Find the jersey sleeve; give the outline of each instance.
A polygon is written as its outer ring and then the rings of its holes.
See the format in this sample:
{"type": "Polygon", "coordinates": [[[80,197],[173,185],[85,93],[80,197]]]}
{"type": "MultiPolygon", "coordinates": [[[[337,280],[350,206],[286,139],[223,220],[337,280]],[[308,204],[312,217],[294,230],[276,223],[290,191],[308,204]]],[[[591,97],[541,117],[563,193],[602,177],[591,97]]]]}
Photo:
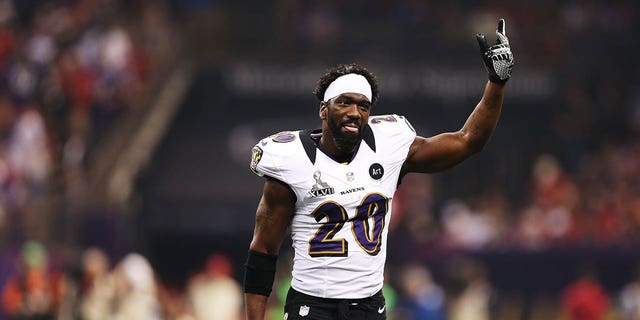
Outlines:
{"type": "Polygon", "coordinates": [[[402,157],[402,162],[406,158],[410,146],[413,142],[415,140],[416,134],[415,130],[408,120],[402,115],[391,114],[389,115],[372,116],[369,120],[369,124],[374,131],[379,133],[386,138],[383,140],[385,152],[402,157]]]}
{"type": "Polygon", "coordinates": [[[286,171],[283,165],[288,163],[288,158],[293,150],[295,143],[291,143],[297,140],[297,133],[285,131],[263,139],[256,144],[252,149],[251,156],[250,169],[259,176],[267,176],[287,183],[286,171]]]}

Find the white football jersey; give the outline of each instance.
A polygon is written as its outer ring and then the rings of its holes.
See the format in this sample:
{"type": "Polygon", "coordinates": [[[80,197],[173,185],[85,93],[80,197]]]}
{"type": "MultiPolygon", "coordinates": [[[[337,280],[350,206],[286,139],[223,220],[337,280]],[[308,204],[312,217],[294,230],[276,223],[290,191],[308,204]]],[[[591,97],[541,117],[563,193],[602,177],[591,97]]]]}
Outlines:
{"type": "Polygon", "coordinates": [[[315,146],[314,135],[320,135],[320,130],[285,131],[261,140],[252,150],[251,169],[260,176],[269,176],[288,184],[296,196],[295,213],[291,225],[291,230],[295,255],[294,260],[292,286],[295,290],[313,296],[327,298],[365,298],[373,295],[382,288],[384,267],[386,258],[387,236],[393,197],[399,182],[400,172],[416,133],[404,117],[396,115],[370,116],[368,125],[363,132],[363,140],[351,162],[345,164],[337,162],[315,146]]]}

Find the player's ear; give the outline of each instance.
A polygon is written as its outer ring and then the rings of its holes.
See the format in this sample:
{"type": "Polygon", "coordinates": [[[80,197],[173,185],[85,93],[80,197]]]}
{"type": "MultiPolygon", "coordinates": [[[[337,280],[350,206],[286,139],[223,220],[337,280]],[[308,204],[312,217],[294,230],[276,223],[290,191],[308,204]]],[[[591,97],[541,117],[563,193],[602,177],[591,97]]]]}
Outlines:
{"type": "Polygon", "coordinates": [[[319,115],[321,119],[322,120],[326,120],[326,116],[327,108],[326,104],[324,101],[320,103],[319,115]]]}

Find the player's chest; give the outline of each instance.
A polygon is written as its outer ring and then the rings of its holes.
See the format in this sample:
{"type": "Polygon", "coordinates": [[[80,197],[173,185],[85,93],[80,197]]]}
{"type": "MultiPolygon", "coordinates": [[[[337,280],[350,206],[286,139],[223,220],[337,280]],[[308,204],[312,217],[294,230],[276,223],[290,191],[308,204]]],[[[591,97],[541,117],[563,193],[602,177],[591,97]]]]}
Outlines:
{"type": "Polygon", "coordinates": [[[304,196],[302,203],[309,211],[330,202],[338,204],[349,212],[348,208],[356,208],[373,195],[379,198],[388,198],[393,194],[394,186],[390,185],[384,178],[384,164],[377,161],[375,157],[368,157],[367,160],[359,160],[346,165],[324,159],[320,159],[305,172],[304,181],[301,185],[304,196]]]}

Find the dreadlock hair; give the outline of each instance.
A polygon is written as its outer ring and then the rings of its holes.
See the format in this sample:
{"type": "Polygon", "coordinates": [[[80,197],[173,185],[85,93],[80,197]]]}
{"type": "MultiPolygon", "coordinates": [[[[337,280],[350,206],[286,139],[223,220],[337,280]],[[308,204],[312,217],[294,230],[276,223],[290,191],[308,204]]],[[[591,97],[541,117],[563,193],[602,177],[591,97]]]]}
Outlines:
{"type": "Polygon", "coordinates": [[[323,101],[325,91],[332,82],[341,76],[352,73],[364,76],[371,86],[372,94],[372,106],[378,99],[378,85],[376,77],[366,68],[355,63],[349,64],[342,64],[328,70],[319,80],[313,94],[317,97],[319,101],[323,101]]]}

